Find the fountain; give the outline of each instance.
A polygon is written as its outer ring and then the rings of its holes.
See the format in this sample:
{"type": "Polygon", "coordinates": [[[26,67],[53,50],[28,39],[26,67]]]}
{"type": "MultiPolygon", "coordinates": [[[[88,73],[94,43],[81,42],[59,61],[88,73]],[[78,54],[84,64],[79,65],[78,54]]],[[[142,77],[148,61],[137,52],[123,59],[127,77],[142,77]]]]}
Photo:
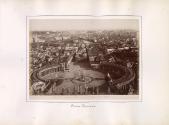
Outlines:
{"type": "Polygon", "coordinates": [[[78,85],[83,85],[88,84],[93,81],[93,78],[89,76],[85,75],[85,73],[81,70],[80,69],[78,74],[75,74],[75,76],[72,80],[72,82],[78,85]]]}

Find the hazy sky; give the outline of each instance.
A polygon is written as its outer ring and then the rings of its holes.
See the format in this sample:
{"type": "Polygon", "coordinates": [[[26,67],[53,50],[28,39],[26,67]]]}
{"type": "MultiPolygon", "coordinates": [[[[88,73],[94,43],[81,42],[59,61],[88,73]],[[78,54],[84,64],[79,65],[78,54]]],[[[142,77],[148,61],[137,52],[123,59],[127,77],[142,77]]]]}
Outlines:
{"type": "Polygon", "coordinates": [[[126,29],[139,30],[139,20],[135,19],[98,19],[100,20],[96,19],[30,19],[29,23],[30,29],[30,31],[43,31],[56,30],[107,30],[122,29],[126,29]]]}

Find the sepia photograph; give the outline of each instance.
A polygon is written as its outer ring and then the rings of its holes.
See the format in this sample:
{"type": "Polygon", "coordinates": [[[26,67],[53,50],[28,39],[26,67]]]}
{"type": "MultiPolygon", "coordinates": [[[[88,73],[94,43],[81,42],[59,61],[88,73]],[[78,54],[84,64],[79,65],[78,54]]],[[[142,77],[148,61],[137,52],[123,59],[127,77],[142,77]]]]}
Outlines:
{"type": "Polygon", "coordinates": [[[0,105],[0,125],[169,125],[169,48],[169,0],[71,0],[0,0],[0,96],[1,100],[0,105]]]}
{"type": "Polygon", "coordinates": [[[36,16],[34,17],[27,17],[27,80],[27,92],[29,97],[39,97],[44,100],[47,97],[60,97],[58,98],[67,97],[73,99],[79,98],[84,99],[91,97],[104,100],[106,98],[113,99],[113,97],[121,99],[120,97],[127,98],[134,96],[137,100],[141,94],[140,78],[141,54],[140,50],[141,46],[141,18],[137,16],[99,16],[101,17],[93,16],[36,16]]]}

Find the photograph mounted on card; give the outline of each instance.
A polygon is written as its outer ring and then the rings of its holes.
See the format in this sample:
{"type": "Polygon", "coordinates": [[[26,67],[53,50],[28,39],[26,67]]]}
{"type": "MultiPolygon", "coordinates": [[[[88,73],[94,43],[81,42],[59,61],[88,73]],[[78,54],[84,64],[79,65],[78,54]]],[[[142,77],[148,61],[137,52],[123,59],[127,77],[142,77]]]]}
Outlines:
{"type": "Polygon", "coordinates": [[[108,16],[92,16],[87,15],[83,16],[37,16],[27,17],[27,74],[27,101],[59,101],[63,102],[86,101],[140,101],[141,97],[141,24],[141,17],[132,15],[128,16],[106,15],[108,16]]]}

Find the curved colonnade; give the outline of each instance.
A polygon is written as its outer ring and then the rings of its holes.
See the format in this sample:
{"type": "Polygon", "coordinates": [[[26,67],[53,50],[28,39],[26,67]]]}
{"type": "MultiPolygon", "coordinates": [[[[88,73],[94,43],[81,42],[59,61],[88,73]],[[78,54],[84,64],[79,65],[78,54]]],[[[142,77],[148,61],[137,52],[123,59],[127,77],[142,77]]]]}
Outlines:
{"type": "Polygon", "coordinates": [[[112,63],[106,63],[102,64],[102,67],[105,67],[103,68],[107,70],[105,71],[110,73],[110,76],[114,77],[113,76],[114,74],[110,72],[113,71],[115,70],[113,69],[117,69],[122,71],[124,73],[120,73],[123,74],[119,77],[115,79],[113,79],[112,84],[110,86],[111,89],[115,89],[115,87],[118,91],[118,93],[122,93],[120,92],[123,91],[128,92],[129,88],[129,86],[134,84],[133,82],[135,78],[135,74],[132,70],[131,68],[127,68],[127,67],[112,63]]]}
{"type": "MultiPolygon", "coordinates": [[[[133,84],[133,82],[135,78],[135,73],[132,71],[133,70],[124,66],[119,65],[111,63],[104,63],[106,64],[101,64],[100,68],[101,67],[105,69],[101,69],[104,70],[108,69],[107,71],[113,71],[115,69],[123,72],[121,76],[119,78],[115,79],[113,79],[113,82],[111,86],[110,84],[110,88],[113,89],[114,87],[114,85],[119,92],[118,93],[121,91],[128,91],[130,83],[131,84],[133,84]]],[[[43,82],[47,84],[45,85],[49,85],[49,82],[47,81],[51,80],[55,82],[57,82],[59,78],[60,79],[64,79],[61,77],[53,77],[53,79],[45,79],[44,76],[47,75],[52,74],[50,73],[55,73],[60,71],[60,66],[58,65],[53,65],[51,66],[43,67],[37,70],[32,73],[31,78],[33,83],[38,81],[42,81],[43,82]]],[[[111,74],[111,72],[110,73],[110,75],[112,75],[114,74],[111,74]]]]}
{"type": "Polygon", "coordinates": [[[43,77],[46,75],[57,72],[60,70],[60,65],[53,65],[49,66],[46,66],[36,70],[31,74],[31,79],[34,81],[32,82],[39,81],[45,82],[49,80],[56,80],[56,82],[58,78],[54,77],[56,78],[50,79],[44,79],[43,77]]]}

